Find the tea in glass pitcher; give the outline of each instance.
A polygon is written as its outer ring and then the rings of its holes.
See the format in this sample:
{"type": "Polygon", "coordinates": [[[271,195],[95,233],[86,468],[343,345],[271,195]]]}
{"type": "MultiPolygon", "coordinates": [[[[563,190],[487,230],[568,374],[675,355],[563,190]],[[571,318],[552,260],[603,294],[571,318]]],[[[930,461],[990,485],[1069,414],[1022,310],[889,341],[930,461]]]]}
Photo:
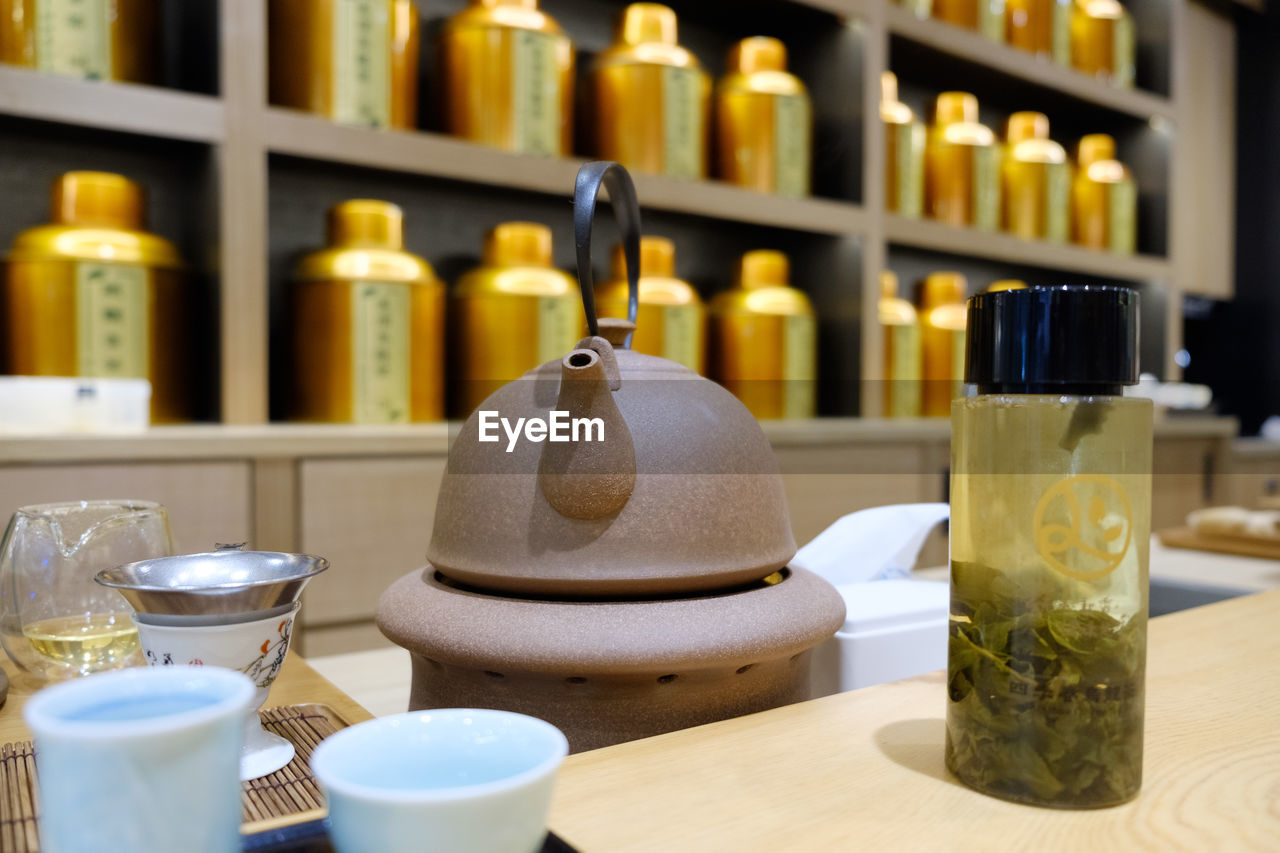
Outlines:
{"type": "Polygon", "coordinates": [[[165,508],[149,501],[103,500],[37,505],[20,508],[11,519],[0,547],[0,603],[4,604],[1,641],[10,658],[24,670],[46,679],[60,679],[141,664],[137,631],[128,608],[118,594],[93,582],[94,573],[119,564],[171,554],[172,542],[165,508]]]}

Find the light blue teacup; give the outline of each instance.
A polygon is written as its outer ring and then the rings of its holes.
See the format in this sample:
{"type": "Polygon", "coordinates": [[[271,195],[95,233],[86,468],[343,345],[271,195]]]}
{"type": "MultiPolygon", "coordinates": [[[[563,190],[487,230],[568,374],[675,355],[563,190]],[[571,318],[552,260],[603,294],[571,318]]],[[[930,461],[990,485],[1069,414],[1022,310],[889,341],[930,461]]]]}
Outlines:
{"type": "Polygon", "coordinates": [[[555,774],[569,748],[564,735],[551,724],[529,716],[504,711],[471,709],[447,709],[412,712],[364,722],[331,735],[315,749],[310,763],[328,798],[331,837],[338,853],[419,853],[424,849],[456,853],[531,853],[540,849],[545,836],[555,774]]]}
{"type": "Polygon", "coordinates": [[[99,674],[45,688],[27,700],[22,714],[34,738],[40,805],[39,829],[41,853],[93,853],[112,849],[134,853],[228,853],[240,850],[241,789],[239,779],[239,755],[245,716],[254,696],[254,683],[238,672],[212,667],[175,666],[162,668],[139,668],[99,674]]]}

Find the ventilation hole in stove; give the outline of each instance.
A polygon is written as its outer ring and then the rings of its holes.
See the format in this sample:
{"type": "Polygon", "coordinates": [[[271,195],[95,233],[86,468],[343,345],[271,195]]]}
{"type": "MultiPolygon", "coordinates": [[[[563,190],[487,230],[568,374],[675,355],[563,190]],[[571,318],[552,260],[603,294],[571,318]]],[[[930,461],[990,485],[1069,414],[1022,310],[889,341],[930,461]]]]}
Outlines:
{"type": "Polygon", "coordinates": [[[579,676],[574,676],[565,678],[565,683],[571,685],[579,685],[587,682],[587,678],[579,676]]]}
{"type": "Polygon", "coordinates": [[[670,674],[661,676],[656,681],[661,684],[666,684],[674,682],[678,676],[674,674],[670,674]]]}
{"type": "Polygon", "coordinates": [[[736,674],[744,674],[754,668],[755,664],[749,664],[738,668],[736,671],[736,674]]]}
{"type": "Polygon", "coordinates": [[[501,679],[505,678],[504,674],[498,672],[492,671],[484,671],[484,675],[491,678],[497,679],[501,679]]]}

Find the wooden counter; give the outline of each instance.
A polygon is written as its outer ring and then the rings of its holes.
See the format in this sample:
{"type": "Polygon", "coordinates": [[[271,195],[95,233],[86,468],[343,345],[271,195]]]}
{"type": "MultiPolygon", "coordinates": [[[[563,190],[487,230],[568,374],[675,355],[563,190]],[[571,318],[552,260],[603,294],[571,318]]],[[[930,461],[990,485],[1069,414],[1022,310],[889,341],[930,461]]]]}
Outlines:
{"type": "MultiPolygon", "coordinates": [[[[307,703],[326,704],[351,724],[371,718],[371,714],[318,673],[299,656],[290,652],[278,678],[272,689],[265,707],[307,703]]],[[[30,735],[22,719],[21,709],[27,698],[41,686],[34,678],[19,671],[7,657],[0,655],[0,663],[11,681],[7,700],[0,710],[0,744],[29,739],[30,735]]]]}
{"type": "Polygon", "coordinates": [[[1141,795],[1128,805],[1096,811],[1060,811],[1017,805],[978,794],[952,779],[943,768],[944,682],[941,672],[569,757],[559,778],[551,818],[554,831],[583,851],[754,851],[931,850],[1187,850],[1280,850],[1280,631],[1280,589],[1163,617],[1150,624],[1147,693],[1145,779],[1141,795]]]}

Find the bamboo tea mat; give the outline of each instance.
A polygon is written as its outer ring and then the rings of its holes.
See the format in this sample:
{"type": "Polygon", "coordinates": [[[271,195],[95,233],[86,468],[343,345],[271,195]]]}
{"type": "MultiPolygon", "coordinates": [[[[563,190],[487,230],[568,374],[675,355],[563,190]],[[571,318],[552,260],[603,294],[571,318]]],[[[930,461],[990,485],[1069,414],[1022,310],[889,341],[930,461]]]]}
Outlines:
{"type": "MultiPolygon", "coordinates": [[[[260,712],[265,728],[289,740],[296,747],[296,755],[289,765],[269,775],[243,783],[242,809],[243,833],[252,833],[321,818],[325,813],[324,801],[317,783],[310,771],[309,757],[321,740],[348,724],[326,705],[305,704],[272,708],[260,712]]],[[[31,741],[20,741],[0,746],[0,853],[35,853],[38,849],[35,801],[35,763],[31,741]]]]}

